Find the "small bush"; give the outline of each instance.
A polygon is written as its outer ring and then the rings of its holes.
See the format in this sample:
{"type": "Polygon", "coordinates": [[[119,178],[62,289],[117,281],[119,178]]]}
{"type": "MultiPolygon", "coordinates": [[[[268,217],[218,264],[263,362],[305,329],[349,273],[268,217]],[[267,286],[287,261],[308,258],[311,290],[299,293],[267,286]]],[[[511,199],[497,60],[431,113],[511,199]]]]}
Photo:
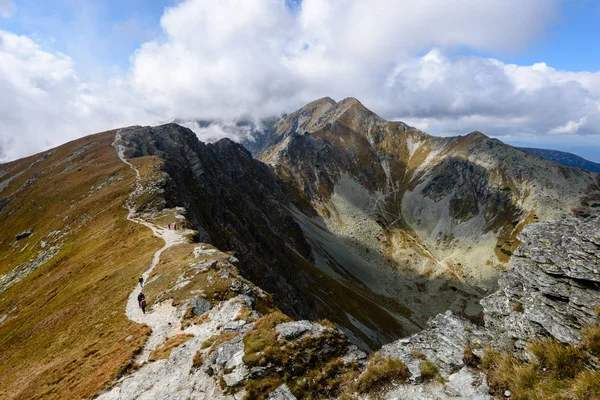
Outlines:
{"type": "Polygon", "coordinates": [[[513,310],[517,312],[522,313],[524,312],[524,308],[522,303],[518,302],[513,305],[513,310]]]}
{"type": "Polygon", "coordinates": [[[285,364],[289,355],[287,349],[283,348],[277,339],[278,333],[274,328],[281,323],[290,321],[290,318],[281,312],[274,312],[261,318],[256,321],[253,329],[244,336],[245,354],[242,360],[249,366],[264,366],[270,363],[277,365],[281,365],[285,364]]]}
{"type": "Polygon", "coordinates": [[[203,359],[201,351],[197,351],[194,356],[193,359],[192,367],[194,368],[198,368],[202,365],[204,360],[203,359]]]}
{"type": "MultiPolygon", "coordinates": [[[[587,366],[587,357],[583,350],[574,346],[561,344],[554,340],[547,339],[531,343],[527,348],[536,356],[537,362],[523,362],[508,354],[496,352],[490,348],[486,348],[482,362],[482,366],[488,378],[491,393],[501,397],[506,389],[511,391],[511,398],[515,400],[536,399],[595,399],[600,398],[600,371],[592,370],[587,366]]],[[[584,335],[584,347],[588,336],[592,344],[597,337],[597,328],[589,327],[584,335]]]]}
{"type": "Polygon", "coordinates": [[[266,378],[246,381],[245,385],[246,393],[243,400],[262,400],[266,398],[269,394],[271,392],[280,385],[281,381],[280,377],[268,377],[266,378]]]}
{"type": "Polygon", "coordinates": [[[159,347],[152,351],[149,357],[149,361],[156,361],[156,360],[169,358],[170,355],[173,349],[183,344],[189,340],[194,337],[194,335],[186,334],[181,334],[170,337],[159,347]]]}
{"type": "Polygon", "coordinates": [[[429,381],[433,379],[438,376],[439,372],[439,371],[436,365],[431,362],[427,360],[420,362],[419,367],[421,375],[423,381],[429,381]]]}
{"type": "Polygon", "coordinates": [[[482,361],[482,366],[487,374],[490,387],[493,393],[497,393],[501,394],[506,390],[510,390],[515,399],[526,398],[526,392],[535,385],[539,375],[534,364],[526,364],[507,354],[497,352],[487,347],[482,361]]]}
{"type": "Polygon", "coordinates": [[[406,365],[400,360],[392,358],[392,357],[375,354],[371,359],[366,369],[359,378],[356,385],[356,390],[360,393],[367,393],[379,387],[393,382],[400,383],[404,383],[410,377],[410,373],[406,365]]]}

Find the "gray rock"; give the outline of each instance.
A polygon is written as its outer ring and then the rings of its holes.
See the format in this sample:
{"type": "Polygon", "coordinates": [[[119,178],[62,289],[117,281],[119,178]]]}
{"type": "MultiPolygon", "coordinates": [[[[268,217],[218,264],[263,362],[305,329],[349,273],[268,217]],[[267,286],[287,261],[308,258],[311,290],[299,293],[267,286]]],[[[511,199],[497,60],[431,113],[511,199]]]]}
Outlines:
{"type": "Polygon", "coordinates": [[[522,350],[527,342],[540,337],[551,336],[564,343],[581,343],[580,331],[582,327],[596,322],[595,309],[600,303],[600,291],[597,287],[600,283],[600,218],[596,215],[583,220],[573,218],[544,223],[538,223],[527,226],[518,238],[523,242],[521,246],[515,253],[512,260],[513,269],[503,274],[499,280],[499,290],[481,301],[484,311],[486,328],[496,337],[504,338],[500,343],[515,342],[516,348],[522,350]]]}
{"type": "Polygon", "coordinates": [[[290,340],[298,337],[303,336],[308,334],[313,335],[320,333],[324,328],[320,324],[305,320],[301,321],[294,321],[290,322],[282,323],[276,326],[276,329],[279,334],[278,338],[283,339],[290,340]]]}
{"type": "Polygon", "coordinates": [[[0,294],[7,290],[10,287],[18,282],[43,265],[58,253],[62,248],[58,246],[53,246],[48,249],[40,251],[35,259],[25,264],[20,264],[5,275],[0,275],[0,294]]]}
{"type": "Polygon", "coordinates": [[[446,313],[438,315],[428,321],[426,329],[409,337],[383,346],[379,353],[403,360],[412,374],[411,381],[419,383],[421,379],[419,365],[421,361],[420,353],[437,366],[443,376],[449,376],[465,366],[463,359],[465,348],[468,342],[472,343],[476,355],[482,355],[483,345],[491,340],[487,333],[482,329],[462,318],[455,315],[450,311],[446,311],[446,313]]]}
{"type": "Polygon", "coordinates": [[[349,345],[348,350],[344,356],[342,356],[342,360],[346,365],[350,364],[354,362],[358,363],[358,364],[361,369],[365,368],[368,361],[367,354],[354,345],[349,345]]]}
{"type": "Polygon", "coordinates": [[[223,378],[227,386],[232,387],[238,386],[242,384],[249,374],[246,365],[241,364],[232,371],[231,373],[223,375],[223,378]]]}
{"type": "Polygon", "coordinates": [[[16,235],[15,239],[17,240],[15,241],[19,241],[30,236],[32,233],[33,232],[32,229],[28,229],[28,230],[22,232],[16,235]]]}
{"type": "Polygon", "coordinates": [[[238,332],[246,325],[246,321],[244,320],[237,320],[235,321],[230,321],[225,324],[221,329],[221,332],[238,332]]]}
{"type": "Polygon", "coordinates": [[[212,308],[211,303],[207,301],[204,299],[197,297],[195,297],[192,301],[191,305],[192,305],[193,309],[192,310],[193,314],[197,316],[204,314],[212,308]]]}
{"type": "Polygon", "coordinates": [[[460,371],[448,377],[448,382],[445,389],[446,394],[452,397],[461,397],[476,400],[486,400],[492,398],[489,394],[489,388],[486,377],[481,371],[470,370],[468,367],[463,367],[460,371]]]}
{"type": "Polygon", "coordinates": [[[267,398],[267,400],[295,400],[297,399],[286,384],[282,384],[271,393],[267,398]]]}

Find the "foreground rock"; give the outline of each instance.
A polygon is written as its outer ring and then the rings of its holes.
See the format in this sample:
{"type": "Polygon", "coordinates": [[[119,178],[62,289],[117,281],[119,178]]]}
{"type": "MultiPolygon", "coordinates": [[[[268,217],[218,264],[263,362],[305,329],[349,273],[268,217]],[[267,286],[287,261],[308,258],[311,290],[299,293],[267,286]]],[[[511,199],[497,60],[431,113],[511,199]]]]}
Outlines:
{"type": "Polygon", "coordinates": [[[546,223],[539,223],[526,227],[520,238],[523,243],[513,258],[513,269],[503,274],[499,281],[499,291],[481,301],[484,308],[486,328],[496,338],[503,337],[506,345],[516,338],[515,346],[522,349],[527,342],[542,336],[551,336],[564,343],[578,344],[581,340],[580,333],[581,328],[596,323],[596,308],[600,303],[600,219],[597,214],[585,219],[568,219],[546,223]]]}

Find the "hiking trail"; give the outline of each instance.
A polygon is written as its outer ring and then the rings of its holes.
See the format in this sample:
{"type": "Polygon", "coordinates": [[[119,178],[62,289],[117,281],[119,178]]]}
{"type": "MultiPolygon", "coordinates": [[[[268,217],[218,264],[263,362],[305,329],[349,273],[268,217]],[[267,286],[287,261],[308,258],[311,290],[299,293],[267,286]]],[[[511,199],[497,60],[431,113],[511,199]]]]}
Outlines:
{"type": "MultiPolygon", "coordinates": [[[[178,310],[167,301],[154,306],[143,314],[138,302],[137,297],[141,289],[138,283],[129,296],[126,308],[126,314],[128,318],[135,322],[148,325],[153,330],[142,351],[135,361],[140,362],[148,361],[149,354],[169,336],[174,332],[180,329],[180,318],[176,315],[178,310]]],[[[136,215],[135,204],[132,200],[125,204],[128,209],[128,220],[145,226],[152,230],[153,235],[164,240],[164,246],[155,252],[149,266],[143,273],[144,282],[147,282],[148,278],[160,260],[161,254],[167,249],[175,245],[188,242],[184,237],[185,229],[181,231],[166,229],[145,220],[136,215]]],[[[125,158],[125,148],[121,143],[121,130],[118,130],[113,144],[121,161],[135,171],[136,175],[135,189],[129,197],[132,198],[138,193],[142,191],[141,175],[139,169],[125,158]]]]}

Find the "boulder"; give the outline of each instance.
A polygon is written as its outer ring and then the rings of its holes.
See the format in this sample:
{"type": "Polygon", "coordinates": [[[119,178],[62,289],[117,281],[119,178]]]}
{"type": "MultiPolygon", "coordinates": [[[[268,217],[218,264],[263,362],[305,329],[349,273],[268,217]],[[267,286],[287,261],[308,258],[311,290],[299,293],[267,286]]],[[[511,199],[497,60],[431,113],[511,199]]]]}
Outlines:
{"type": "Polygon", "coordinates": [[[419,365],[424,358],[436,365],[442,375],[447,377],[458,371],[465,366],[463,359],[465,348],[470,341],[476,355],[481,357],[483,353],[483,345],[491,340],[488,334],[481,328],[462,318],[455,315],[450,311],[446,311],[444,314],[440,314],[428,321],[426,329],[411,336],[383,346],[380,351],[381,354],[402,360],[407,366],[411,373],[411,381],[418,383],[422,380],[419,365]]]}
{"type": "Polygon", "coordinates": [[[267,400],[295,400],[297,399],[286,384],[282,384],[271,393],[267,398],[267,400]]]}
{"type": "Polygon", "coordinates": [[[32,233],[33,232],[32,229],[28,229],[28,230],[22,232],[16,235],[15,239],[17,240],[15,241],[19,241],[30,236],[32,233]]]}
{"type": "Polygon", "coordinates": [[[192,300],[191,304],[193,308],[192,309],[193,314],[197,316],[204,314],[212,308],[211,303],[204,299],[197,297],[196,297],[192,300]]]}
{"type": "Polygon", "coordinates": [[[294,339],[298,337],[303,336],[308,334],[313,335],[320,333],[324,329],[320,324],[305,320],[300,321],[294,321],[290,322],[282,323],[276,326],[276,330],[279,334],[278,339],[282,339],[289,340],[294,339]]]}

